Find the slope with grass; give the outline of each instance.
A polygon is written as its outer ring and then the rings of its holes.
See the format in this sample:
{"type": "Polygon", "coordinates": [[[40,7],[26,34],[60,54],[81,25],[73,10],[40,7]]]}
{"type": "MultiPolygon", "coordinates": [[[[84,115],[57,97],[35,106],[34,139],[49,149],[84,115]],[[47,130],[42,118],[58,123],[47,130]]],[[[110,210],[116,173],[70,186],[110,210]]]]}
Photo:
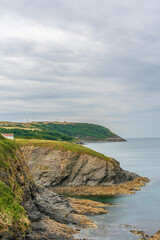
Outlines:
{"type": "Polygon", "coordinates": [[[4,138],[0,134],[0,238],[7,237],[7,236],[14,239],[14,237],[20,238],[28,228],[30,224],[24,208],[20,204],[23,200],[23,190],[26,189],[29,179],[27,175],[28,170],[27,166],[21,164],[20,160],[17,155],[18,146],[14,141],[8,140],[4,138]]]}

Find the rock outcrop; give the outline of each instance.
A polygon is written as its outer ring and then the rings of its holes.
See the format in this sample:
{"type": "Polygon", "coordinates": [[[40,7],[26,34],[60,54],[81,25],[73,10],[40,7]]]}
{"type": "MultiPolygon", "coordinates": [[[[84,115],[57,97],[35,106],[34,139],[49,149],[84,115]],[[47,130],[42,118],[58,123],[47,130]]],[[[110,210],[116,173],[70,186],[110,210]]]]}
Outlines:
{"type": "Polygon", "coordinates": [[[64,195],[77,196],[104,196],[126,194],[133,194],[137,191],[139,191],[141,187],[146,185],[149,181],[149,179],[147,178],[142,177],[138,177],[131,181],[125,182],[117,185],[117,184],[109,186],[94,186],[96,187],[88,186],[66,186],[62,186],[54,187],[52,188],[55,193],[64,195]]]}
{"type": "Polygon", "coordinates": [[[30,169],[36,183],[42,185],[46,187],[69,186],[106,186],[131,181],[138,177],[136,174],[125,171],[119,166],[119,162],[112,158],[108,158],[108,160],[95,156],[71,151],[57,150],[45,147],[24,146],[22,149],[26,162],[30,169]]]}

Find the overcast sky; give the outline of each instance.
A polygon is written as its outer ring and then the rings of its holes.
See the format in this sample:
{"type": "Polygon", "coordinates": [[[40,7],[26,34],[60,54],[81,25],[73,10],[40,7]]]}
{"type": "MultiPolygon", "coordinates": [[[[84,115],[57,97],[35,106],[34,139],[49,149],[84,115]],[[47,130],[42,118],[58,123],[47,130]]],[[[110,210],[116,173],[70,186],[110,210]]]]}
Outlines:
{"type": "Polygon", "coordinates": [[[47,0],[0,0],[0,120],[21,121],[45,120],[56,120],[58,115],[59,121],[72,121],[97,123],[107,127],[123,137],[160,137],[160,0],[154,0],[47,0]]]}

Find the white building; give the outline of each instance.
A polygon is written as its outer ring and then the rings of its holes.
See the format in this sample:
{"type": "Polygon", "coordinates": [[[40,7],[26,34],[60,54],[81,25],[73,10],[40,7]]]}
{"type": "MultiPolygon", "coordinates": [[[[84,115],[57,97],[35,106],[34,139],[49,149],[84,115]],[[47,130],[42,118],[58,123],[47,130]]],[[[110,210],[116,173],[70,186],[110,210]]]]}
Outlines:
{"type": "Polygon", "coordinates": [[[13,140],[14,138],[14,134],[0,134],[6,138],[13,140]]]}

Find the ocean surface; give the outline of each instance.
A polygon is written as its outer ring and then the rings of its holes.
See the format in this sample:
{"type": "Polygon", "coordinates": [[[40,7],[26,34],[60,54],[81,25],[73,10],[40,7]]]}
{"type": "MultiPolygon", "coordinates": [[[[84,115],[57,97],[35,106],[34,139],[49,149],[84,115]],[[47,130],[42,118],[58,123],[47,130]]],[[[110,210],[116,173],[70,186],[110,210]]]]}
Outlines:
{"type": "Polygon", "coordinates": [[[85,146],[114,158],[119,161],[122,168],[129,171],[137,173],[141,176],[147,177],[151,180],[146,186],[142,188],[134,194],[128,195],[119,195],[115,197],[93,197],[88,199],[96,200],[107,203],[112,204],[108,207],[109,213],[93,217],[89,217],[95,221],[99,228],[97,229],[81,230],[79,234],[76,235],[77,238],[84,238],[96,240],[134,240],[139,238],[142,236],[137,236],[130,232],[130,230],[139,230],[151,235],[157,232],[160,228],[160,138],[151,138],[149,139],[127,139],[127,142],[120,142],[90,143],[85,146]]]}

